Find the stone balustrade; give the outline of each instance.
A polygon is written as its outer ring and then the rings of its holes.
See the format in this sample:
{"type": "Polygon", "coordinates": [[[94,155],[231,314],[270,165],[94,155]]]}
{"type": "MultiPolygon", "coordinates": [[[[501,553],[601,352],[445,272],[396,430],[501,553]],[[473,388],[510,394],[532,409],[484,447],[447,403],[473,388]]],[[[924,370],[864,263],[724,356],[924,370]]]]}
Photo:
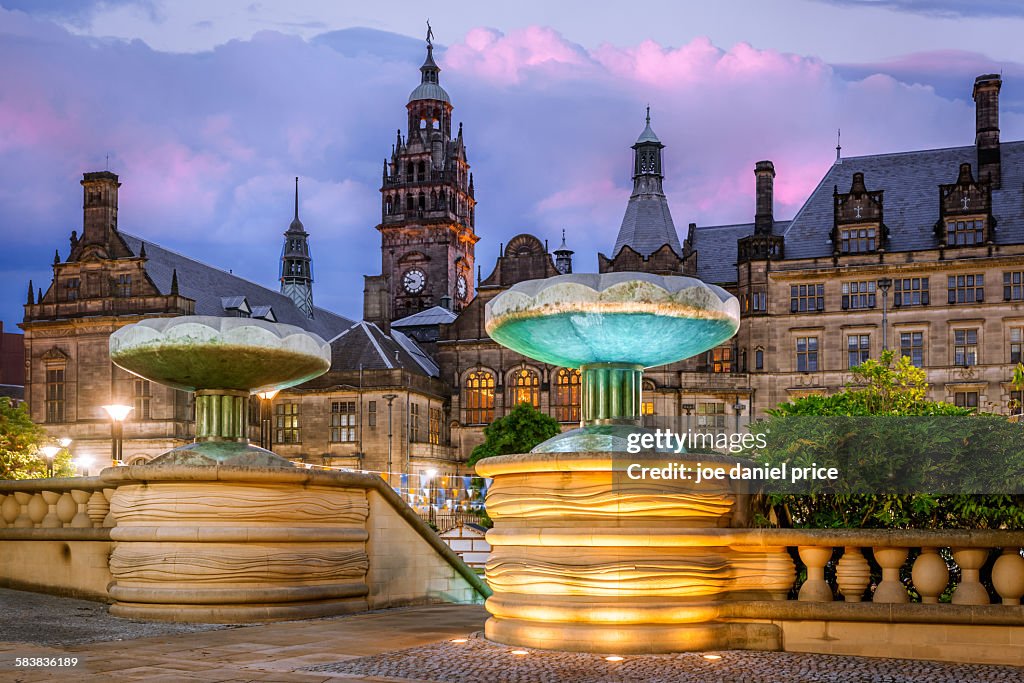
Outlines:
{"type": "Polygon", "coordinates": [[[100,477],[77,477],[4,481],[0,481],[0,529],[97,529],[113,527],[114,521],[110,513],[110,504],[114,491],[109,483],[105,484],[100,477]]]}

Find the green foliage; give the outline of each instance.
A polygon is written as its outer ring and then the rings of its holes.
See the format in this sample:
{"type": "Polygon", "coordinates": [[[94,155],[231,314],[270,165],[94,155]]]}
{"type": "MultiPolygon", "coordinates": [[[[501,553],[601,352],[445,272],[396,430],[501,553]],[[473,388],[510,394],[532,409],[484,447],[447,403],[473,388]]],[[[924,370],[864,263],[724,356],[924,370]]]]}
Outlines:
{"type": "MultiPolygon", "coordinates": [[[[39,426],[32,422],[24,404],[15,406],[9,397],[0,397],[0,479],[24,479],[45,477],[47,468],[45,460],[39,451],[40,447],[47,444],[49,440],[44,430],[39,426]]],[[[67,450],[62,450],[55,459],[54,466],[55,476],[69,476],[74,473],[67,450]]]]}
{"type": "Polygon", "coordinates": [[[807,494],[772,493],[759,497],[755,512],[756,524],[816,528],[1024,528],[1024,495],[950,495],[890,492],[894,481],[907,490],[930,490],[928,482],[942,480],[955,483],[960,491],[993,490],[986,484],[1018,476],[1024,466],[1024,431],[999,416],[975,415],[973,410],[927,399],[926,372],[911,365],[908,358],[895,359],[893,351],[885,351],[879,360],[869,360],[851,370],[855,380],[843,391],[833,395],[802,397],[768,412],[769,418],[751,426],[751,432],[765,434],[769,447],[752,456],[759,461],[775,464],[785,461],[792,466],[841,462],[845,480],[838,483],[822,483],[807,494]],[[814,420],[813,416],[830,416],[831,420],[814,420]],[[872,416],[868,430],[864,425],[866,416],[872,416]]]}
{"type": "Polygon", "coordinates": [[[521,402],[505,416],[494,421],[484,429],[485,441],[473,450],[467,464],[473,466],[483,458],[508,454],[529,452],[536,445],[560,433],[560,425],[556,420],[542,413],[529,404],[521,402]]]}

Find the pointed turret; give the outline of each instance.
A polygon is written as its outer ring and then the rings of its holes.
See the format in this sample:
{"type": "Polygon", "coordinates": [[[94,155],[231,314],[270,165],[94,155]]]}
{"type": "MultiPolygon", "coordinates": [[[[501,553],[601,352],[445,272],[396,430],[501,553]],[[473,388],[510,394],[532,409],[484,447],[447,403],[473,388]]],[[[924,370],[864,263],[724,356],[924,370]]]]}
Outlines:
{"type": "Polygon", "coordinates": [[[34,305],[35,302],[33,288],[33,283],[31,279],[28,284],[27,301],[27,305],[34,305]]]}
{"type": "Polygon", "coordinates": [[[651,127],[650,110],[648,105],[645,128],[632,147],[634,151],[633,176],[634,186],[612,253],[614,258],[624,246],[628,246],[645,258],[667,245],[680,257],[684,256],[663,189],[663,145],[651,127]]]}
{"type": "Polygon", "coordinates": [[[566,241],[566,232],[563,228],[562,233],[562,240],[559,248],[554,251],[555,261],[555,266],[559,273],[564,274],[572,274],[572,258],[574,251],[568,248],[566,241]]]}
{"type": "Polygon", "coordinates": [[[175,296],[179,296],[179,287],[177,273],[176,268],[172,270],[172,277],[170,287],[170,295],[175,296]]]}
{"type": "Polygon", "coordinates": [[[284,244],[282,250],[280,280],[282,293],[290,297],[297,307],[309,318],[313,318],[312,285],[313,281],[311,259],[308,243],[308,234],[299,218],[298,205],[298,176],[295,180],[294,215],[293,219],[284,235],[284,244]]]}

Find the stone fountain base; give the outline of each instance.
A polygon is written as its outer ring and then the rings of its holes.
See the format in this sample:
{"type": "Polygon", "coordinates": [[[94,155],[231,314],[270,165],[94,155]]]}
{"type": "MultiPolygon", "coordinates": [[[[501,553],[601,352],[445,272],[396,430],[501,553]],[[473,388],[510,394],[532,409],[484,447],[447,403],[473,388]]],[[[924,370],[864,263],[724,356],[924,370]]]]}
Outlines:
{"type": "MultiPolygon", "coordinates": [[[[486,535],[493,549],[486,567],[487,582],[495,593],[485,604],[492,616],[485,625],[487,638],[510,645],[583,652],[658,653],[716,649],[780,649],[781,635],[777,626],[754,623],[731,623],[718,617],[723,603],[736,600],[784,600],[795,578],[792,560],[784,547],[756,549],[717,545],[716,536],[700,536],[699,529],[731,527],[742,492],[729,481],[700,484],[684,481],[631,481],[622,472],[624,458],[608,453],[535,453],[488,458],[477,464],[477,473],[494,479],[487,495],[487,509],[496,526],[486,535]]],[[[673,461],[691,466],[723,456],[683,454],[673,461]]],[[[630,461],[664,464],[665,456],[637,454],[630,461]]]]}

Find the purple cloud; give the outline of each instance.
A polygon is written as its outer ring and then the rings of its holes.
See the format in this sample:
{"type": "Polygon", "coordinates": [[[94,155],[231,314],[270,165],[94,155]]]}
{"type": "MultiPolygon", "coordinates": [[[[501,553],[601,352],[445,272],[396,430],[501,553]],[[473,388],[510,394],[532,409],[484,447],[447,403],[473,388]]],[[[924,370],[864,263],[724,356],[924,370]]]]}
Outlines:
{"type": "MultiPolygon", "coordinates": [[[[423,58],[423,41],[369,29],[345,29],[307,40],[268,30],[197,54],[156,52],[142,43],[78,37],[45,21],[0,9],[0,205],[10,247],[0,257],[4,281],[0,317],[9,325],[20,320],[27,277],[46,285],[54,246],[66,257],[68,234],[81,223],[78,179],[84,171],[102,169],[110,153],[110,168],[122,176],[120,223],[122,229],[274,287],[282,233],[291,219],[291,177],[300,175],[301,218],[312,236],[317,303],[355,317],[361,313],[362,275],[379,272],[379,188],[381,164],[405,119],[405,104],[423,58]]],[[[549,27],[529,27],[507,32],[477,27],[437,53],[457,121],[462,121],[477,189],[478,261],[488,273],[500,243],[525,230],[556,242],[565,227],[580,271],[596,269],[596,252],[611,249],[630,189],[631,145],[643,127],[644,105],[651,103],[653,127],[666,145],[667,188],[676,225],[748,222],[753,216],[753,164],[763,158],[776,162],[776,217],[790,218],[833,161],[836,127],[843,128],[844,153],[851,155],[972,143],[971,73],[949,94],[931,85],[943,75],[936,55],[911,56],[898,63],[833,67],[816,58],[738,44],[725,50],[700,37],[674,48],[648,41],[630,46],[581,47],[549,27]]],[[[1020,82],[1008,78],[1004,90],[1003,138],[1020,137],[1020,82]]]]}

